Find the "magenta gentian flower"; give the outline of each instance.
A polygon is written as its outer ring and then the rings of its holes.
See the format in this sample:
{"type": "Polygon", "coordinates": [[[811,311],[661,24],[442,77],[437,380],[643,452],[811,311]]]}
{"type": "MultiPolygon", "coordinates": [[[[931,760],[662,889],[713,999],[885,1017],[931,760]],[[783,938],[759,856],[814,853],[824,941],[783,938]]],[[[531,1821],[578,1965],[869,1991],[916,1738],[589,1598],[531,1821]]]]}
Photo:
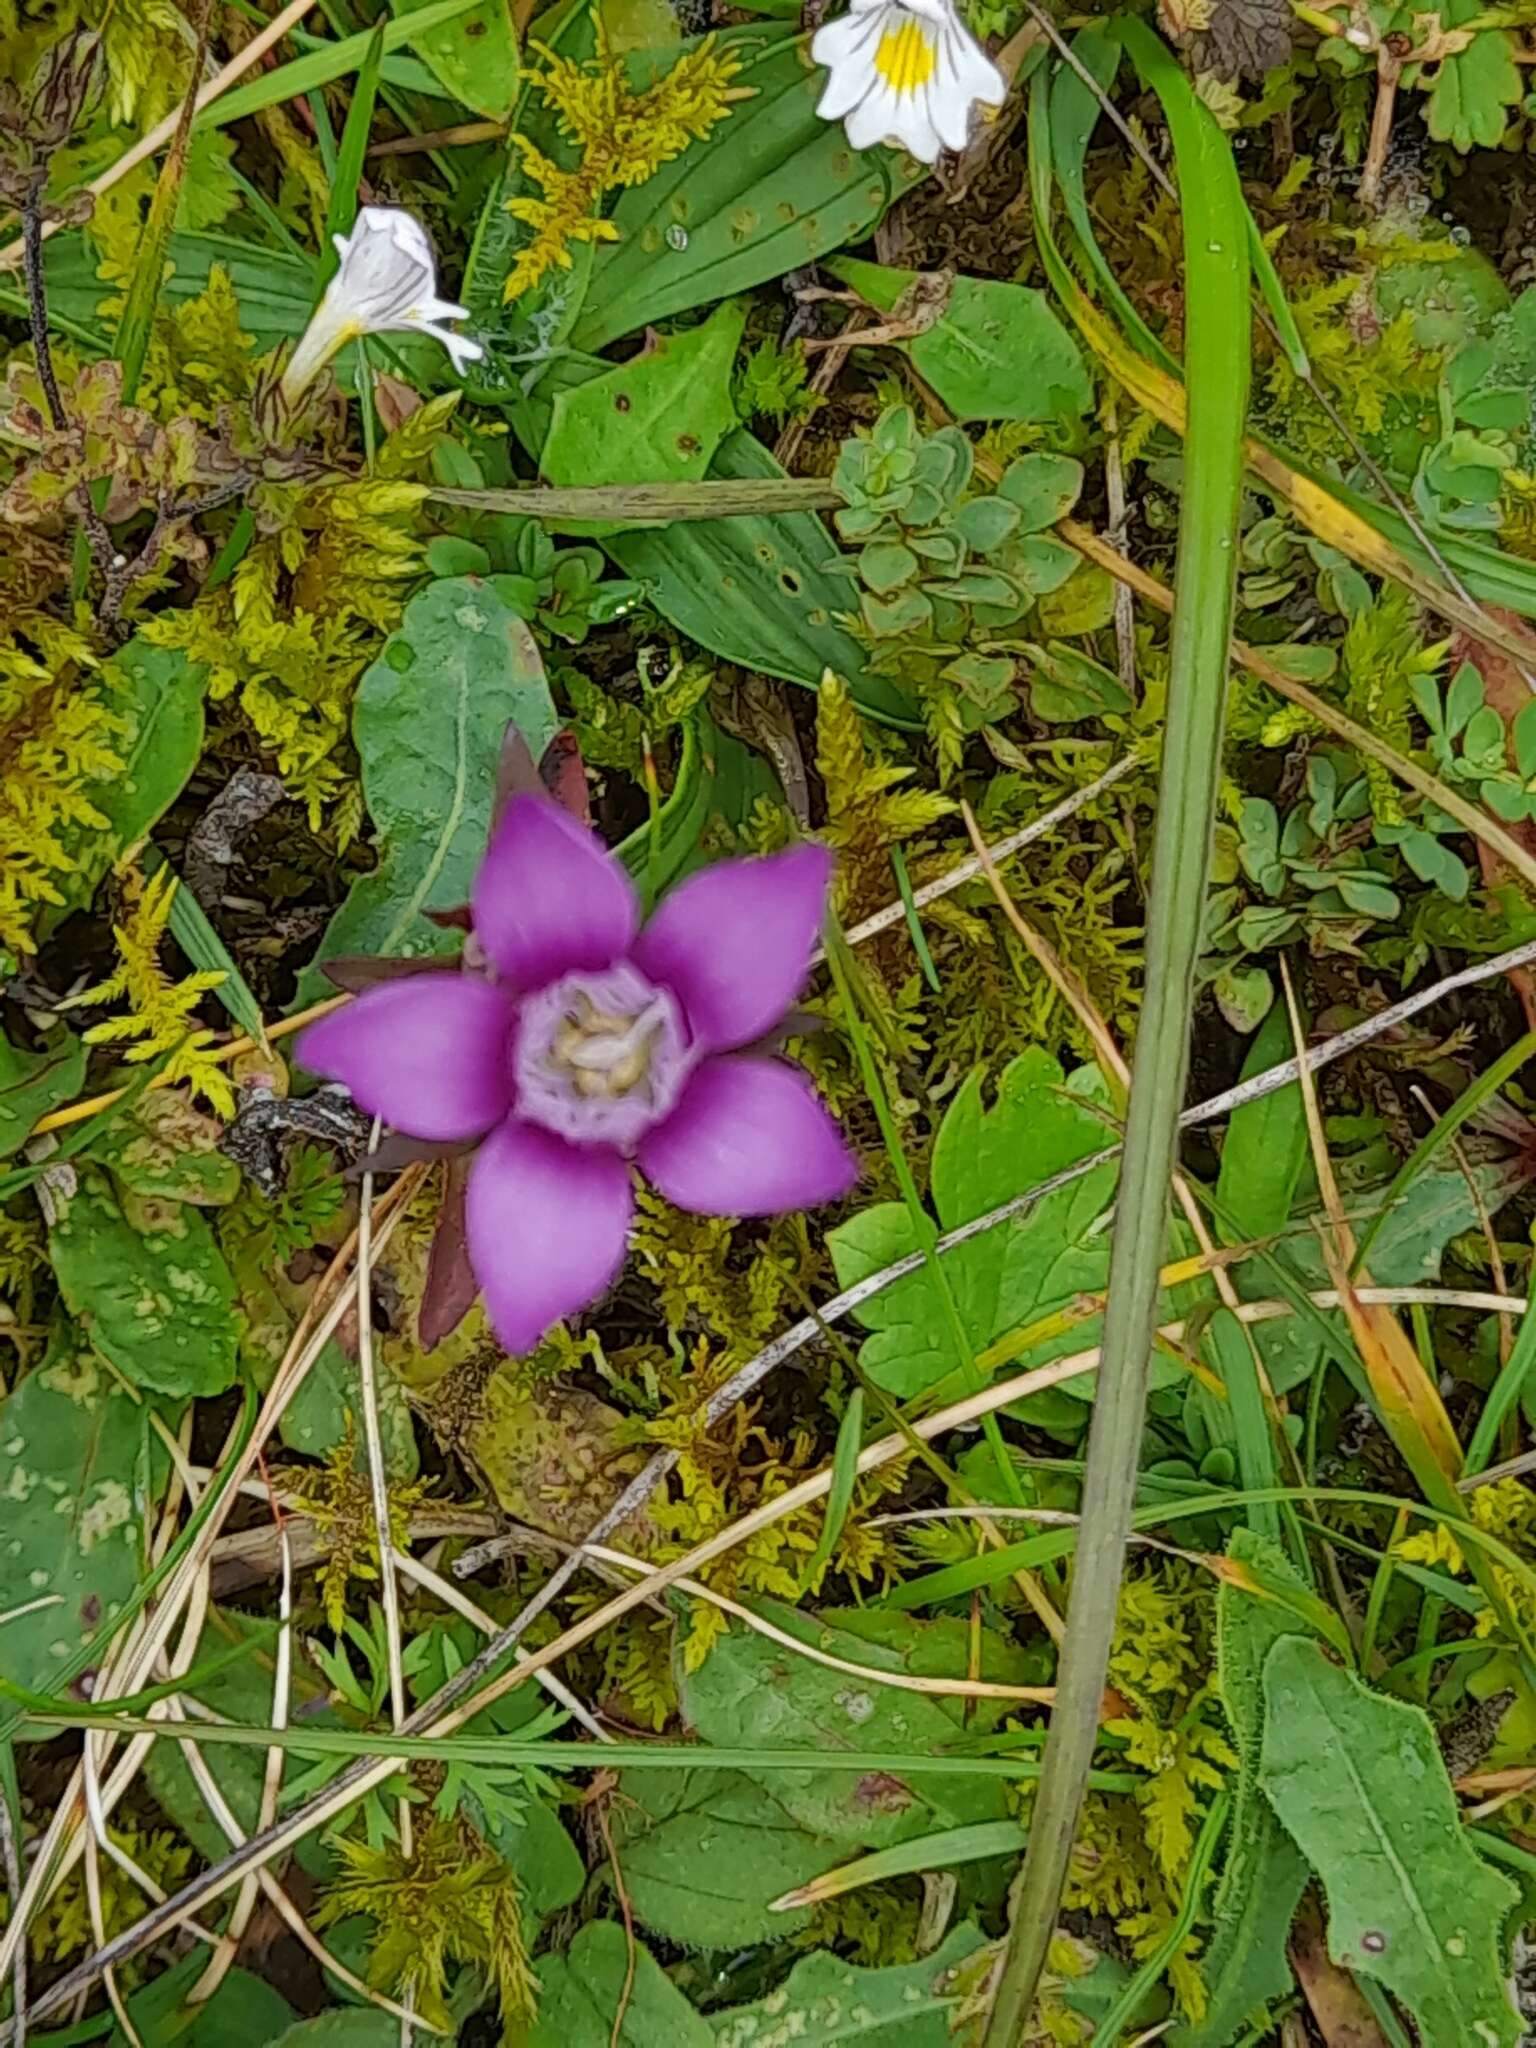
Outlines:
{"type": "Polygon", "coordinates": [[[310,1070],[344,1084],[362,1108],[412,1138],[446,1145],[480,1141],[466,1183],[466,1251],[498,1337],[510,1352],[528,1351],[552,1324],[598,1300],[622,1268],[633,1207],[631,1161],[677,1207],[712,1215],[761,1215],[802,1208],[847,1194],[858,1169],[839,1129],[801,1069],[753,1048],[782,1021],[808,975],[830,881],[830,856],[811,843],[766,859],[720,861],[677,886],[644,926],[629,875],[596,837],[546,796],[523,793],[511,799],[474,881],[469,970],[418,971],[376,986],[302,1034],[297,1055],[310,1070]]]}

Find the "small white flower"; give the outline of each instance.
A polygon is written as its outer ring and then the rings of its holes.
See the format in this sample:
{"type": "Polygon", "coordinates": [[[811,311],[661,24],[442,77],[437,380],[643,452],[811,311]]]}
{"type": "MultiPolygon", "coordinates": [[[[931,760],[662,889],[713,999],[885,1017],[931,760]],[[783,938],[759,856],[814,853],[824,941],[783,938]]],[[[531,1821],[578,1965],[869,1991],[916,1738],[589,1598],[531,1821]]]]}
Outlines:
{"type": "Polygon", "coordinates": [[[942,149],[960,150],[967,143],[972,103],[1000,106],[1006,97],[1006,80],[962,23],[951,0],[853,0],[849,12],[818,30],[811,46],[812,60],[827,67],[830,76],[816,112],[825,120],[843,119],[849,143],[858,150],[883,142],[902,147],[923,163],[935,163],[942,149]]]}
{"type": "Polygon", "coordinates": [[[320,304],[298,342],[282,379],[283,393],[291,399],[303,390],[341,347],[367,333],[424,332],[445,346],[457,375],[485,353],[481,345],[443,324],[466,316],[467,308],[437,297],[434,256],[424,230],[411,215],[397,208],[363,207],[350,235],[333,237],[340,261],[320,304]]]}

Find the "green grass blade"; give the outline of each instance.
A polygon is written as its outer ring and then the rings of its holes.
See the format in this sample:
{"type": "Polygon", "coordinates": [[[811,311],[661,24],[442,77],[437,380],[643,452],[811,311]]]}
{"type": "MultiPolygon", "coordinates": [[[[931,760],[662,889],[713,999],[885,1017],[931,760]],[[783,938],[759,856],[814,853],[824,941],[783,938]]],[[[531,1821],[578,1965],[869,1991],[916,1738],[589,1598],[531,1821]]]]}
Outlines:
{"type": "Polygon", "coordinates": [[[339,264],[331,237],[349,235],[357,218],[359,190],[379,83],[385,25],[381,22],[374,30],[360,65],[338,150],[333,187],[327,216],[325,251],[320,278],[322,288],[339,264]]]}
{"type": "Polygon", "coordinates": [[[1027,1841],[1027,1830],[1018,1822],[1004,1820],[974,1823],[934,1832],[863,1856],[827,1872],[771,1902],[771,1910],[789,1910],[802,1905],[818,1904],[865,1886],[914,1873],[953,1868],[966,1863],[1017,1853],[1027,1841]]]}
{"type": "Polygon", "coordinates": [[[1146,987],[1137,1038],[1111,1258],[1109,1297],[1084,1488],[1077,1565],[1043,1775],[1011,1932],[984,2041],[985,2048],[1008,2048],[1022,2038],[1053,1930],[1093,1750],[1137,1474],[1158,1282],[1164,1249],[1217,788],[1227,671],[1250,350],[1248,218],[1228,145],[1162,43],[1140,23],[1121,21],[1116,30],[1146,81],[1158,92],[1174,139],[1183,205],[1190,422],[1186,448],[1169,690],[1147,932],[1146,987]]]}
{"type": "Polygon", "coordinates": [[[891,861],[911,940],[927,984],[935,994],[942,994],[942,986],[921,923],[903,853],[899,845],[893,844],[890,849],[891,861]]]}
{"type": "Polygon", "coordinates": [[[802,1576],[802,1585],[808,1589],[815,1585],[842,1531],[852,1498],[861,1443],[864,1408],[864,1389],[856,1387],[852,1393],[840,1424],[835,1448],[832,1477],[821,1536],[802,1576]]]}
{"type": "MultiPolygon", "coordinates": [[[[226,126],[268,107],[324,86],[361,68],[375,36],[372,30],[358,33],[301,56],[220,97],[203,110],[194,124],[197,129],[226,126]]],[[[430,4],[406,17],[383,24],[381,56],[414,42],[424,31],[467,13],[477,0],[432,0],[430,4]]]]}

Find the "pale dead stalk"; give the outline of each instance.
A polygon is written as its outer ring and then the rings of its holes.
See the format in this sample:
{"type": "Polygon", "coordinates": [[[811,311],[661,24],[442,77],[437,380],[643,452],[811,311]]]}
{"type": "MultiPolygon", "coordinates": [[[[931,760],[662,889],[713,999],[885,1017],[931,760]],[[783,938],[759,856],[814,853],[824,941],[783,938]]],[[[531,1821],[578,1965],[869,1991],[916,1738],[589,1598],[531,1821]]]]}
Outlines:
{"type": "MultiPolygon", "coordinates": [[[[381,1432],[372,1325],[372,1231],[374,1176],[367,1170],[361,1176],[356,1267],[357,1355],[364,1437],[377,1548],[389,1685],[391,1724],[398,1732],[408,1711],[398,1584],[395,1572],[388,1475],[381,1432]]],[[[407,1863],[413,1854],[414,1824],[410,1801],[403,1791],[395,1809],[400,1851],[407,1863]]],[[[410,2048],[413,2033],[409,1993],[400,2027],[400,2048],[410,2048]]],[[[369,1157],[378,1151],[382,1121],[375,1115],[370,1132],[369,1157]]]]}
{"type": "MultiPolygon", "coordinates": [[[[281,1559],[279,1590],[279,1630],[275,1654],[271,1726],[280,1733],[289,1725],[292,1653],[293,1558],[286,1526],[279,1520],[277,1530],[281,1559]]],[[[252,1875],[243,1880],[220,1946],[186,1999],[189,2007],[205,2003],[212,1997],[233,1963],[257,1901],[260,1886],[252,1875]]],[[[275,1817],[285,1762],[285,1752],[275,1744],[267,1750],[257,1818],[257,1830],[270,1826],[275,1817]]]]}
{"type": "MultiPolygon", "coordinates": [[[[1053,1687],[1019,1687],[997,1682],[959,1678],[930,1678],[902,1671],[881,1669],[841,1658],[789,1632],[748,1607],[688,1576],[673,1581],[676,1590],[712,1605],[778,1645],[814,1663],[878,1686],[930,1695],[1050,1704],[1054,1699],[1053,1687]]],[[[623,1551],[589,1543],[583,1546],[585,1556],[645,1577],[655,1577],[663,1568],[623,1551]]],[[[989,1507],[963,1509],[967,1515],[984,1520],[994,1511],[989,1507]]]]}

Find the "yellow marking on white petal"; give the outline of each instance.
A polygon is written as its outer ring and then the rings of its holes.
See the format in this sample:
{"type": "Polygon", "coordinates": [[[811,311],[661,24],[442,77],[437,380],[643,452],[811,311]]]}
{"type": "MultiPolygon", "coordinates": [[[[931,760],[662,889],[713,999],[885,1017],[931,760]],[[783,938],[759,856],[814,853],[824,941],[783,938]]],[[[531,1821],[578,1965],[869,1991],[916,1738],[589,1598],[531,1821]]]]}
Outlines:
{"type": "Polygon", "coordinates": [[[936,53],[925,28],[916,20],[908,19],[896,30],[883,33],[877,46],[874,59],[876,70],[898,95],[914,93],[932,77],[936,66],[936,53]]]}

